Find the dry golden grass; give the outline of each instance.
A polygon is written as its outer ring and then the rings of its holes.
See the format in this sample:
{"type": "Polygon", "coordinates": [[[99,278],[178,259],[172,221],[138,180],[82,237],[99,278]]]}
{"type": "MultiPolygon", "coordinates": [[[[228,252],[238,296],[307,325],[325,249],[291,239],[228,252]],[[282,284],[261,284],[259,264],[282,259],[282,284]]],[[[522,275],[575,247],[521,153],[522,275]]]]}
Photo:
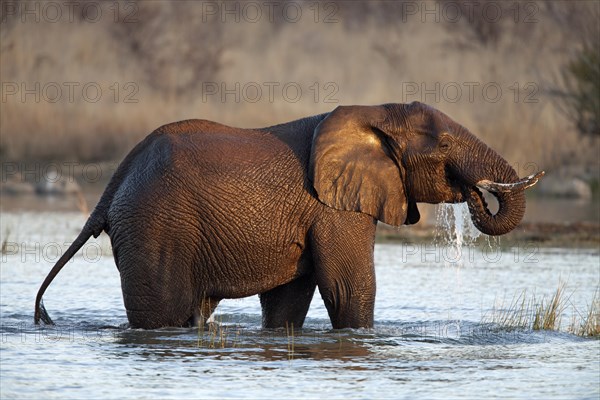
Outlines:
{"type": "Polygon", "coordinates": [[[531,304],[532,299],[528,298],[526,290],[524,290],[512,298],[511,302],[507,306],[503,300],[500,304],[495,304],[490,313],[483,316],[482,323],[490,323],[505,329],[529,329],[530,324],[531,304]]]}
{"type": "Polygon", "coordinates": [[[566,284],[565,282],[561,282],[551,299],[547,303],[543,297],[541,302],[536,305],[534,312],[534,319],[532,325],[532,330],[559,330],[561,325],[562,315],[569,302],[569,297],[565,298],[565,288],[566,284]]]}
{"type": "Polygon", "coordinates": [[[104,90],[98,102],[85,101],[77,89],[73,103],[64,98],[54,103],[10,96],[2,103],[0,154],[5,161],[60,160],[94,161],[121,158],[136,142],[161,124],[187,118],[206,118],[237,126],[254,127],[263,126],[332,110],[337,104],[373,104],[419,100],[441,109],[475,133],[516,166],[533,163],[547,169],[567,163],[597,164],[598,141],[582,140],[564,116],[557,112],[546,92],[579,45],[572,21],[558,19],[572,9],[578,15],[594,14],[598,7],[589,1],[571,5],[537,3],[536,23],[527,24],[505,21],[494,28],[492,41],[478,41],[472,26],[461,23],[421,21],[419,16],[404,21],[392,11],[378,14],[372,6],[368,15],[353,2],[339,2],[338,23],[314,23],[306,2],[306,17],[296,23],[261,19],[259,23],[202,22],[201,3],[139,2],[136,24],[115,23],[109,10],[100,22],[51,23],[14,20],[2,26],[1,81],[27,85],[70,82],[96,83],[104,90]],[[215,95],[202,99],[202,82],[223,83],[229,88],[254,82],[263,88],[262,97],[256,102],[215,95]],[[286,83],[297,83],[303,91],[298,102],[287,101],[281,92],[286,83]],[[497,103],[482,98],[482,86],[496,83],[503,91],[497,103]],[[461,99],[455,102],[442,89],[446,85],[462,87],[461,99]],[[135,83],[137,104],[125,102],[127,82],[135,83]],[[277,82],[272,102],[269,98],[266,82],[277,82]],[[474,100],[469,100],[467,83],[477,83],[474,100]],[[407,84],[416,84],[420,89],[417,94],[407,94],[407,84]],[[110,87],[116,82],[121,90],[116,101],[110,87]],[[436,88],[437,96],[425,94],[422,89],[436,88]],[[525,102],[527,94],[536,102],[525,102]]]}
{"type": "Polygon", "coordinates": [[[600,338],[600,289],[597,289],[592,300],[588,307],[587,311],[582,314],[578,310],[574,310],[572,321],[568,329],[569,332],[576,334],[580,336],[600,338]]]}
{"type": "Polygon", "coordinates": [[[10,225],[5,228],[4,236],[0,248],[0,254],[2,254],[3,255],[7,253],[8,247],[8,241],[10,237],[11,231],[10,225]]]}
{"type": "Polygon", "coordinates": [[[567,282],[560,281],[556,290],[548,301],[545,297],[539,298],[534,295],[528,295],[526,289],[514,296],[508,304],[503,301],[493,307],[491,311],[482,318],[482,323],[492,324],[503,330],[538,330],[565,331],[579,336],[588,337],[600,337],[600,305],[599,290],[596,291],[588,308],[585,312],[581,312],[574,307],[570,300],[574,292],[566,293],[567,282]],[[562,321],[565,311],[570,308],[572,309],[572,319],[569,326],[564,327],[562,321]]]}
{"type": "Polygon", "coordinates": [[[292,361],[294,359],[295,343],[294,327],[293,323],[289,324],[286,322],[287,347],[288,361],[292,361]]]}
{"type": "Polygon", "coordinates": [[[231,338],[231,334],[230,330],[233,329],[223,323],[222,316],[221,314],[216,314],[213,320],[198,324],[198,331],[197,347],[201,348],[214,349],[221,348],[221,349],[237,347],[239,336],[239,330],[236,331],[235,337],[231,338]]]}

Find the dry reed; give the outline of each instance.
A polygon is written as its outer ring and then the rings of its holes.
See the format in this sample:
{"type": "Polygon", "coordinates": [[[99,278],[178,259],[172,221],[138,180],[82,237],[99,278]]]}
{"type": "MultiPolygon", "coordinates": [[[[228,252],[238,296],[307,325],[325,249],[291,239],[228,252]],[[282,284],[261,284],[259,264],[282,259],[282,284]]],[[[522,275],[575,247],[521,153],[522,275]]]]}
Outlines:
{"type": "Polygon", "coordinates": [[[484,315],[481,323],[491,324],[502,330],[543,330],[560,331],[564,330],[575,335],[587,337],[600,337],[600,301],[598,289],[595,293],[587,311],[582,313],[572,304],[571,299],[573,292],[567,293],[566,289],[567,285],[565,281],[560,281],[556,290],[548,301],[545,297],[538,298],[535,294],[529,296],[526,290],[521,291],[518,295],[513,296],[512,300],[506,305],[505,301],[501,301],[499,305],[495,305],[490,312],[484,315]],[[572,308],[573,314],[570,325],[565,328],[561,322],[567,308],[572,308]]]}

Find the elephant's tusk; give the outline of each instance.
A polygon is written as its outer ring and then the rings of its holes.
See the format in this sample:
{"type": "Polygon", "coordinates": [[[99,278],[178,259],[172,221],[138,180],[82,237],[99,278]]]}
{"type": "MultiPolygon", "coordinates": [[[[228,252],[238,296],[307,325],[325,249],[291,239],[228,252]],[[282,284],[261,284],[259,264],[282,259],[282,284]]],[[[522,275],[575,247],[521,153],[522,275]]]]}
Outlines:
{"type": "Polygon", "coordinates": [[[539,172],[528,176],[514,183],[499,183],[488,180],[482,180],[476,183],[476,186],[479,188],[484,189],[490,192],[508,192],[516,190],[523,190],[528,188],[536,184],[541,177],[545,175],[545,171],[541,171],[539,172]]]}

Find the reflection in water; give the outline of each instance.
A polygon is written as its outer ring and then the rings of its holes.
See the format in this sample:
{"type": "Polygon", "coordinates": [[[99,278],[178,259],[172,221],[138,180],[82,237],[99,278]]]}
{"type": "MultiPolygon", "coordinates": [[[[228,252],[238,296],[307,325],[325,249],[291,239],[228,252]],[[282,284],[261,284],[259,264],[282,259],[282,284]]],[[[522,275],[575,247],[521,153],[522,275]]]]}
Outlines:
{"type": "Polygon", "coordinates": [[[376,336],[375,332],[348,330],[335,331],[307,329],[291,332],[284,329],[264,330],[255,326],[250,328],[232,324],[217,328],[215,336],[212,332],[199,332],[197,328],[163,329],[148,331],[126,329],[115,334],[115,344],[120,345],[113,350],[116,357],[128,357],[132,356],[155,360],[163,358],[179,358],[183,359],[200,357],[223,358],[240,360],[271,361],[296,360],[301,359],[351,361],[356,362],[371,355],[371,345],[369,341],[376,336]],[[221,328],[226,332],[223,336],[219,335],[221,328]],[[122,352],[121,347],[127,348],[128,352],[122,352]]]}
{"type": "MultiPolygon", "coordinates": [[[[416,323],[383,322],[373,329],[360,329],[330,330],[306,328],[292,334],[284,329],[270,330],[233,324],[218,327],[215,332],[202,332],[195,328],[169,328],[154,330],[120,329],[90,329],[86,337],[89,342],[103,343],[100,349],[109,353],[109,357],[157,362],[196,360],[203,358],[266,362],[299,360],[348,362],[355,364],[367,363],[382,355],[382,349],[396,347],[407,350],[406,357],[419,345],[432,345],[441,347],[462,345],[473,346],[481,350],[481,346],[498,346],[546,343],[551,340],[557,342],[579,341],[577,337],[567,334],[555,332],[536,332],[526,329],[509,329],[493,324],[483,324],[464,321],[429,321],[416,323]],[[218,335],[221,329],[226,333],[222,336],[218,335]]],[[[65,328],[56,328],[62,334],[45,333],[46,338],[74,339],[74,334],[65,335],[65,328]]],[[[32,331],[28,334],[41,335],[32,331]]],[[[396,353],[404,351],[395,349],[396,353]]]]}

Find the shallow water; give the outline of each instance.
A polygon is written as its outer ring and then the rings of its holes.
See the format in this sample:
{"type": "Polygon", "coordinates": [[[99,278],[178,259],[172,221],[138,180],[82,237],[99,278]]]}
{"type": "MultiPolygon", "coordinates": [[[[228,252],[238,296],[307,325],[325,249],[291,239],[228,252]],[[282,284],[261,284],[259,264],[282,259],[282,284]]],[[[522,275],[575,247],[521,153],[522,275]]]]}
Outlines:
{"type": "Polygon", "coordinates": [[[147,331],[127,329],[119,282],[106,235],[88,243],[73,262],[69,263],[46,292],[44,303],[57,325],[40,329],[32,324],[33,304],[38,287],[60,253],[77,234],[85,219],[79,214],[38,213],[2,214],[0,232],[7,243],[1,264],[0,319],[0,392],[3,398],[212,398],[229,397],[258,398],[286,396],[292,398],[584,398],[597,399],[600,395],[600,341],[583,339],[565,332],[575,309],[584,312],[600,283],[600,253],[596,250],[538,248],[528,243],[502,251],[496,246],[463,247],[459,258],[455,248],[420,244],[380,245],[376,246],[377,294],[374,330],[331,330],[327,314],[317,292],[303,330],[260,330],[260,305],[257,297],[221,302],[209,331],[170,329],[147,331]],[[539,298],[552,295],[561,279],[567,282],[570,304],[563,318],[563,332],[502,329],[487,322],[494,308],[507,308],[514,296],[525,290],[539,298]]]}

